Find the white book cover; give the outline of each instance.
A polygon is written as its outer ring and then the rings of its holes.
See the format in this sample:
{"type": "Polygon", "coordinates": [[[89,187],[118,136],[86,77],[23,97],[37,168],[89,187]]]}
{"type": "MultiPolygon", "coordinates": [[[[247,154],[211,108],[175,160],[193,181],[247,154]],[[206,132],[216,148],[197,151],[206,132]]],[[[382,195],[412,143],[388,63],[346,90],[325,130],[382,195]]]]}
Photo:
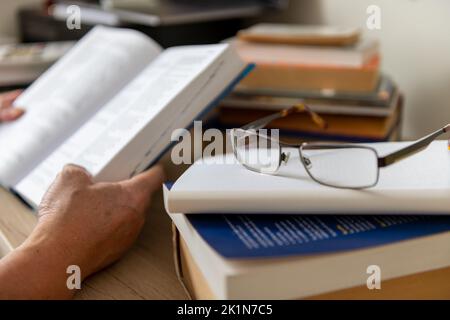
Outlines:
{"type": "MultiPolygon", "coordinates": [[[[311,179],[307,174],[300,162],[297,149],[291,150],[291,158],[287,165],[282,165],[279,172],[275,175],[256,173],[245,168],[234,160],[234,155],[229,154],[214,158],[206,158],[195,163],[176,181],[170,189],[166,185],[164,192],[166,208],[171,213],[270,213],[339,214],[448,214],[450,210],[450,152],[445,141],[435,141],[423,151],[387,167],[381,169],[378,183],[375,187],[359,190],[334,188],[321,185],[311,179]]],[[[408,142],[367,144],[376,149],[380,156],[404,147],[408,142]]]]}

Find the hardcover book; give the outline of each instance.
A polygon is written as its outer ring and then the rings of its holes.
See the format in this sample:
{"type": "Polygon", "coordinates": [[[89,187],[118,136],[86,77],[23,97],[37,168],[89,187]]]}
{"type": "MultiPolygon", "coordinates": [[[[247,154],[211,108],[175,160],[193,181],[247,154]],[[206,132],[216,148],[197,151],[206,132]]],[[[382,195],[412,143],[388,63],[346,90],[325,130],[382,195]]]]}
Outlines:
{"type": "Polygon", "coordinates": [[[232,87],[249,68],[227,44],[175,47],[163,51],[159,45],[141,33],[133,30],[96,27],[18,98],[14,105],[25,108],[26,114],[18,121],[0,126],[0,181],[4,186],[12,188],[34,208],[38,205],[46,190],[62,167],[69,162],[85,167],[93,176],[95,181],[115,181],[127,178],[141,172],[154,162],[171,143],[171,134],[175,129],[188,127],[203,112],[217,103],[217,99],[232,87]]]}

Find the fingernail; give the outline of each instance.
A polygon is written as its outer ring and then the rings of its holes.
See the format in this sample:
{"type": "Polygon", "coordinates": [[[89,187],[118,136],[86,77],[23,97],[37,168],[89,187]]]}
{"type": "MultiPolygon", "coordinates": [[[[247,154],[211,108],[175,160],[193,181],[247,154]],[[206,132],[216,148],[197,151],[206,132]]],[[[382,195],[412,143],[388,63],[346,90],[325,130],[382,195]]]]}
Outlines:
{"type": "Polygon", "coordinates": [[[5,109],[0,112],[0,117],[2,121],[10,121],[15,120],[24,114],[25,111],[23,109],[17,108],[7,108],[9,109],[5,109]]]}

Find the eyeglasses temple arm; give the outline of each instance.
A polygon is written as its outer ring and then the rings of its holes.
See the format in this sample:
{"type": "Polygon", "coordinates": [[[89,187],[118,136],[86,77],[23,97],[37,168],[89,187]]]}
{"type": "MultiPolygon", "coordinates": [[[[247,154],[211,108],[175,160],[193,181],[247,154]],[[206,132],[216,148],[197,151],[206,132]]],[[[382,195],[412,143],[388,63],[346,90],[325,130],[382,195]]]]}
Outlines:
{"type": "Polygon", "coordinates": [[[436,131],[420,139],[404,148],[403,148],[378,159],[378,167],[385,167],[412,155],[422,150],[428,146],[431,142],[441,135],[445,133],[450,131],[450,124],[443,128],[436,131]]]}
{"type": "Polygon", "coordinates": [[[327,125],[323,118],[314,112],[310,110],[307,106],[302,103],[281,111],[254,121],[242,127],[242,129],[247,130],[253,129],[254,130],[258,130],[263,128],[273,121],[277,119],[285,117],[293,113],[306,112],[311,116],[313,121],[320,127],[325,128],[327,127],[327,125]]]}
{"type": "Polygon", "coordinates": [[[244,126],[242,126],[242,129],[247,130],[253,129],[254,130],[258,130],[263,128],[269,123],[277,119],[284,117],[281,110],[281,112],[276,113],[259,119],[252,122],[244,126]]]}

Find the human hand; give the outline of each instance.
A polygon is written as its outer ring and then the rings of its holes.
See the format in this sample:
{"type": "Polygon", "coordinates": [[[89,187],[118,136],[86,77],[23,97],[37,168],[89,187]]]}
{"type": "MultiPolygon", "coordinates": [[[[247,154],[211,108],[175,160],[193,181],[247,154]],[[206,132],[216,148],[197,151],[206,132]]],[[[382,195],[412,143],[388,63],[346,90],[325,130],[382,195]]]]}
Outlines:
{"type": "Polygon", "coordinates": [[[68,164],[58,176],[43,198],[38,212],[39,222],[31,238],[44,238],[50,243],[61,250],[61,259],[69,259],[70,263],[79,265],[84,277],[89,275],[103,268],[118,259],[130,247],[137,237],[144,223],[147,210],[151,200],[152,193],[160,187],[164,179],[164,174],[162,168],[157,166],[131,179],[117,183],[93,183],[91,177],[87,171],[80,167],[68,164]]]}
{"type": "Polygon", "coordinates": [[[24,112],[24,110],[19,108],[13,108],[13,104],[14,100],[23,92],[20,90],[15,90],[17,91],[7,92],[9,93],[0,94],[0,122],[7,122],[15,120],[22,116],[24,112]]]}
{"type": "Polygon", "coordinates": [[[2,286],[0,293],[0,299],[64,299],[72,297],[74,291],[69,289],[66,284],[68,276],[66,271],[69,266],[75,265],[80,268],[82,280],[113,262],[123,255],[136,239],[145,221],[146,210],[150,204],[152,193],[161,187],[164,177],[162,168],[157,166],[128,180],[116,183],[94,183],[87,171],[78,166],[68,165],[58,176],[43,198],[38,213],[38,224],[28,239],[17,249],[0,261],[0,282],[2,286]]]}

